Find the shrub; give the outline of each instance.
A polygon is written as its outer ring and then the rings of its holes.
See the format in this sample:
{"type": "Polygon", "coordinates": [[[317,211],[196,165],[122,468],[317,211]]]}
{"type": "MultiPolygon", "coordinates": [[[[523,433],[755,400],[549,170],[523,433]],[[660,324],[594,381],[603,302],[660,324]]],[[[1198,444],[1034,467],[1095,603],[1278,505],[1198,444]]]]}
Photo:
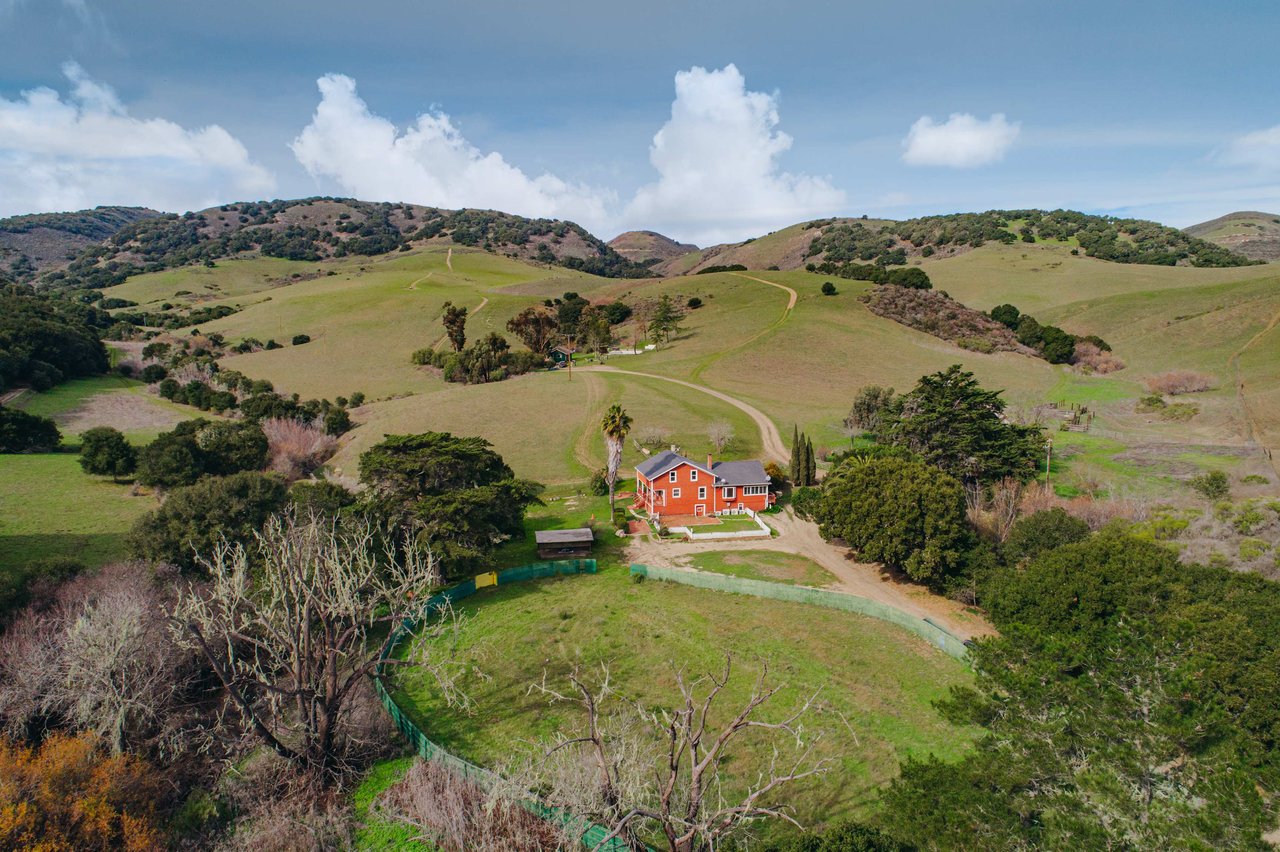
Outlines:
{"type": "Polygon", "coordinates": [[[821,294],[827,296],[833,296],[837,294],[837,289],[833,282],[827,281],[821,287],[821,294]]]}
{"type": "Polygon", "coordinates": [[[208,478],[190,486],[174,490],[160,508],[141,518],[134,527],[129,537],[130,550],[138,557],[175,565],[186,571],[196,567],[196,554],[210,555],[223,540],[232,543],[248,543],[269,518],[285,505],[288,495],[285,483],[277,477],[255,472],[242,472],[223,478],[208,478]]]}
{"type": "Polygon", "coordinates": [[[156,813],[158,802],[164,801],[165,781],[153,768],[138,758],[127,754],[110,756],[92,734],[69,735],[55,732],[35,748],[0,738],[0,797],[0,848],[17,849],[145,850],[165,848],[156,813]]]}
{"type": "Polygon", "coordinates": [[[262,430],[265,434],[270,458],[270,469],[291,482],[309,475],[331,457],[337,448],[337,441],[333,436],[310,424],[287,418],[273,418],[262,421],[262,430]]]}
{"type": "Polygon", "coordinates": [[[271,339],[266,342],[264,349],[269,350],[274,350],[283,348],[281,344],[277,343],[274,339],[271,339]]]}
{"type": "Polygon", "coordinates": [[[1013,524],[1005,544],[1006,554],[1014,561],[1033,558],[1045,552],[1086,538],[1090,532],[1088,523],[1070,515],[1061,507],[1055,507],[1023,517],[1013,524]]]}
{"type": "Polygon", "coordinates": [[[339,484],[328,480],[296,482],[290,490],[289,499],[299,511],[301,518],[310,513],[329,516],[338,515],[342,510],[355,504],[357,498],[355,494],[339,484]]]}
{"type": "Polygon", "coordinates": [[[311,340],[310,336],[306,334],[299,334],[292,337],[291,344],[297,346],[309,343],[311,340]]]}
{"type": "Polygon", "coordinates": [[[133,473],[137,466],[137,454],[135,450],[118,430],[108,427],[96,427],[86,431],[81,436],[80,465],[87,474],[109,476],[118,479],[133,473]]]}
{"type": "Polygon", "coordinates": [[[160,396],[165,399],[173,400],[181,388],[180,384],[174,378],[164,378],[159,384],[157,391],[160,396]]]}
{"type": "Polygon", "coordinates": [[[698,297],[691,297],[686,303],[688,308],[693,309],[697,309],[703,306],[703,301],[698,297]]]}
{"type": "Polygon", "coordinates": [[[160,382],[167,378],[168,374],[168,370],[163,366],[159,364],[150,364],[143,368],[140,374],[141,380],[149,384],[155,384],[160,382]]]}
{"type": "Polygon", "coordinates": [[[791,495],[791,504],[797,516],[809,520],[815,519],[822,497],[822,488],[811,486],[799,486],[793,488],[791,495]]]}
{"type": "Polygon", "coordinates": [[[1108,374],[1125,368],[1124,362],[1110,351],[1104,350],[1094,343],[1086,340],[1078,340],[1075,344],[1072,359],[1072,363],[1086,373],[1108,374]]]}
{"type": "Polygon", "coordinates": [[[201,452],[204,474],[223,476],[241,472],[262,470],[266,466],[268,453],[268,442],[263,428],[256,423],[246,421],[209,423],[194,421],[201,424],[194,433],[196,444],[201,452]]]}
{"type": "Polygon", "coordinates": [[[605,496],[609,494],[609,488],[606,470],[602,468],[593,472],[589,484],[589,490],[592,495],[597,496],[605,496]]]}
{"type": "Polygon", "coordinates": [[[48,452],[54,450],[61,441],[61,435],[56,425],[51,419],[31,414],[12,408],[0,407],[0,453],[15,453],[48,452]]]}
{"type": "Polygon", "coordinates": [[[137,468],[137,481],[143,485],[168,488],[194,484],[204,472],[203,459],[192,436],[170,432],[160,435],[139,453],[137,468]]]}
{"type": "Polygon", "coordinates": [[[1215,470],[1192,478],[1189,483],[1193,489],[1207,499],[1216,501],[1224,499],[1229,496],[1230,488],[1228,477],[1223,471],[1215,470]]]}
{"type": "Polygon", "coordinates": [[[324,430],[328,435],[339,436],[349,431],[352,427],[352,422],[349,414],[343,408],[339,407],[330,409],[324,416],[324,430]]]}
{"type": "Polygon", "coordinates": [[[1174,370],[1147,377],[1143,381],[1148,390],[1155,394],[1176,395],[1210,390],[1218,385],[1215,377],[1204,373],[1188,370],[1174,370]]]}
{"type": "Polygon", "coordinates": [[[352,393],[349,399],[349,407],[354,408],[360,407],[364,404],[366,397],[364,393],[358,391],[353,393],[352,393]]]}

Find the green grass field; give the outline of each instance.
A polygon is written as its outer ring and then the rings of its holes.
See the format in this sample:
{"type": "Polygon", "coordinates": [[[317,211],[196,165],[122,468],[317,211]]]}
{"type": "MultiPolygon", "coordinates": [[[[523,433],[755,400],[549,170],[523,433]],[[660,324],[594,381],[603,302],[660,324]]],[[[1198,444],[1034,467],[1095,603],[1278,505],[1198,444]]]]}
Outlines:
{"type": "MultiPolygon", "coordinates": [[[[867,815],[879,785],[892,778],[906,756],[958,759],[969,749],[975,732],[946,723],[931,705],[952,687],[971,681],[964,667],[917,638],[887,623],[839,612],[655,582],[633,584],[622,567],[608,567],[599,574],[524,583],[484,591],[462,603],[466,619],[457,647],[468,667],[463,686],[477,706],[469,715],[442,706],[426,676],[405,673],[397,691],[427,733],[450,750],[484,765],[498,766],[525,743],[576,728],[574,709],[527,694],[527,686],[545,673],[557,685],[575,665],[590,669],[607,662],[616,687],[627,697],[655,707],[672,702],[673,664],[693,673],[718,670],[727,651],[734,655],[737,673],[718,706],[718,719],[740,707],[763,660],[769,660],[772,676],[786,685],[767,712],[774,717],[797,704],[812,690],[821,689],[822,710],[807,722],[816,757],[833,760],[833,774],[797,786],[793,801],[802,824],[819,825],[844,816],[867,815]]],[[[728,764],[731,792],[754,778],[770,754],[761,740],[744,740],[728,764]]]]}
{"type": "Polygon", "coordinates": [[[0,456],[0,572],[18,572],[28,561],[53,556],[73,557],[92,567],[126,556],[125,537],[134,520],[158,505],[155,497],[129,497],[129,486],[113,483],[110,479],[86,475],[79,466],[77,455],[69,453],[0,456]]]}
{"type": "Polygon", "coordinates": [[[789,553],[765,550],[747,550],[694,554],[691,558],[691,566],[697,569],[742,578],[821,588],[832,584],[834,580],[830,572],[808,559],[789,553]]]}

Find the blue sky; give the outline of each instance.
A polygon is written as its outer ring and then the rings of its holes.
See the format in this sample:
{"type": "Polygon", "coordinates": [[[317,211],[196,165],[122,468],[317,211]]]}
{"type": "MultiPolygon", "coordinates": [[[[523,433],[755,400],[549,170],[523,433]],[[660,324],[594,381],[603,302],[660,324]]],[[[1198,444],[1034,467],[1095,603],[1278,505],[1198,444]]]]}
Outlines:
{"type": "Polygon", "coordinates": [[[1190,3],[868,2],[805,5],[794,12],[778,3],[407,2],[403,0],[174,3],[85,0],[0,0],[0,215],[110,203],[136,203],[176,210],[250,198],[336,194],[450,206],[499,206],[517,213],[574,217],[606,238],[624,228],[647,227],[700,243],[745,237],[808,218],[834,214],[911,215],[1004,207],[1063,207],[1147,217],[1181,226],[1237,209],[1280,210],[1280,93],[1274,69],[1280,6],[1267,2],[1190,3]]]}

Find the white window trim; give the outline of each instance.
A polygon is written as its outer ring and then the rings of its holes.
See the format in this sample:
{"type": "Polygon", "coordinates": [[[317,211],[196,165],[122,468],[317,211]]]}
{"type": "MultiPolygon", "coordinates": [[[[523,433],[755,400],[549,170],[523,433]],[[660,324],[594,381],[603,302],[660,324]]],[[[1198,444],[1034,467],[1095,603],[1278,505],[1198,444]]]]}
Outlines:
{"type": "Polygon", "coordinates": [[[669,482],[673,483],[678,481],[678,470],[674,469],[669,472],[669,482]]]}
{"type": "Polygon", "coordinates": [[[695,468],[690,468],[690,481],[697,481],[698,477],[698,470],[695,468]]]}
{"type": "Polygon", "coordinates": [[[723,497],[726,499],[735,499],[736,495],[734,487],[725,487],[723,490],[723,497]]]}
{"type": "Polygon", "coordinates": [[[768,493],[768,485],[755,485],[751,486],[742,486],[742,492],[744,496],[753,496],[764,495],[768,493]]]}
{"type": "Polygon", "coordinates": [[[680,499],[681,497],[681,488],[674,488],[671,492],[671,496],[673,500],[680,499]]]}
{"type": "Polygon", "coordinates": [[[705,486],[700,486],[698,490],[698,499],[703,500],[707,499],[707,490],[705,486]]]}

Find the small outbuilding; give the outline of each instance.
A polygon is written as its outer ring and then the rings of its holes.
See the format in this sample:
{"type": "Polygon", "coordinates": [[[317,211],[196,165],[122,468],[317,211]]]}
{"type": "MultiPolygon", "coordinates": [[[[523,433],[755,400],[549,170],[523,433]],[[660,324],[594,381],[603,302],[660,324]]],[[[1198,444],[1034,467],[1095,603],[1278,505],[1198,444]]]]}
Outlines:
{"type": "Polygon", "coordinates": [[[538,558],[543,559],[569,559],[590,557],[594,541],[593,531],[587,528],[535,531],[538,558]]]}
{"type": "Polygon", "coordinates": [[[555,347],[550,351],[549,356],[557,368],[567,366],[570,360],[576,352],[576,348],[572,348],[562,344],[555,347]]]}

